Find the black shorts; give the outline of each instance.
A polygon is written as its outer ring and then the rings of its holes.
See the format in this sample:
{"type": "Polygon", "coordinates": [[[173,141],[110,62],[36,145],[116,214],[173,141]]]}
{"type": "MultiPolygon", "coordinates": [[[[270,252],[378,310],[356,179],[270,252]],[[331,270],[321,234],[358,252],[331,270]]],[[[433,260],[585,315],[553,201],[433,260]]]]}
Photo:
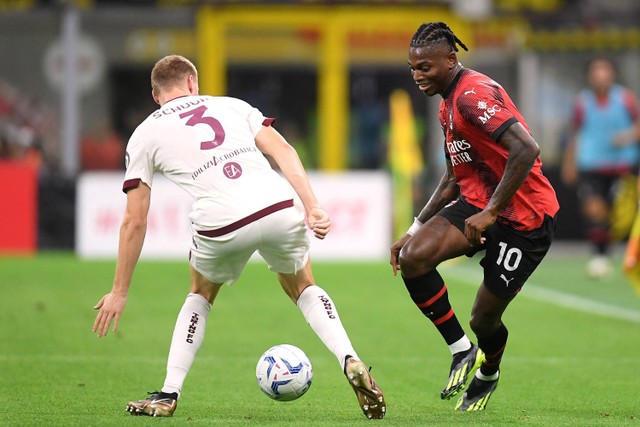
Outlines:
{"type": "MultiPolygon", "coordinates": [[[[520,231],[506,225],[496,222],[482,234],[486,239],[485,244],[471,249],[467,256],[471,256],[480,251],[485,250],[486,252],[480,263],[484,271],[484,282],[486,287],[497,296],[504,299],[509,299],[516,295],[542,260],[550,247],[555,231],[556,219],[546,216],[541,227],[531,231],[520,231]]],[[[465,219],[483,210],[468,203],[464,199],[460,199],[441,210],[438,214],[446,219],[464,233],[465,219]]]]}
{"type": "Polygon", "coordinates": [[[627,175],[606,174],[595,172],[581,172],[579,178],[577,188],[577,193],[579,200],[583,202],[587,199],[593,197],[599,197],[606,201],[610,207],[612,205],[614,200],[622,185],[623,178],[627,175]]]}

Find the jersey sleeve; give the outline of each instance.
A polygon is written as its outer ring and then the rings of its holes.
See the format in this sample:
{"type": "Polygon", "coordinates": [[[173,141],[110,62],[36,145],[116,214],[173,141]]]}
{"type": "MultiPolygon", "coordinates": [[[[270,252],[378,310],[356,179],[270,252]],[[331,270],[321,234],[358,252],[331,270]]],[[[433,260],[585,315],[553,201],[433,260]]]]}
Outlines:
{"type": "Polygon", "coordinates": [[[496,83],[492,84],[485,82],[476,82],[460,89],[460,93],[456,102],[456,109],[469,124],[478,128],[487,134],[495,141],[500,137],[505,130],[518,121],[517,117],[507,106],[500,86],[496,83]]]}
{"type": "Polygon", "coordinates": [[[125,176],[125,180],[122,188],[125,193],[130,190],[139,186],[141,182],[147,184],[151,188],[153,179],[154,169],[153,163],[148,145],[145,142],[144,132],[137,129],[131,137],[127,145],[125,156],[125,163],[126,167],[125,176]]]}
{"type": "Polygon", "coordinates": [[[248,103],[242,100],[235,98],[231,98],[235,104],[235,108],[240,112],[242,116],[246,117],[247,121],[253,137],[255,137],[262,128],[264,126],[270,126],[275,120],[275,118],[271,118],[264,116],[262,112],[258,109],[252,106],[248,103]]]}
{"type": "Polygon", "coordinates": [[[269,126],[276,120],[271,118],[266,117],[256,108],[252,107],[248,117],[248,121],[251,132],[254,137],[256,136],[263,126],[269,126]]]}

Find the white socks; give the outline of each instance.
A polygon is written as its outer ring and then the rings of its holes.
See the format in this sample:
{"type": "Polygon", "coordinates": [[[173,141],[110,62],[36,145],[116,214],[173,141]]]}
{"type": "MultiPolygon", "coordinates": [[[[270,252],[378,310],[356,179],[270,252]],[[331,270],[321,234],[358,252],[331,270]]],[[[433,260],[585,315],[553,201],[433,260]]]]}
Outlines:
{"type": "Polygon", "coordinates": [[[345,357],[349,355],[359,359],[341,322],[334,304],[332,300],[324,290],[318,286],[312,285],[303,290],[297,301],[297,305],[309,324],[324,344],[337,358],[340,364],[341,368],[344,368],[345,357]]]}
{"type": "Polygon", "coordinates": [[[494,381],[498,379],[499,377],[499,371],[496,372],[492,375],[486,375],[482,374],[480,369],[478,369],[475,374],[476,378],[477,378],[484,381],[494,381]]]}
{"type": "Polygon", "coordinates": [[[187,297],[178,316],[173,334],[167,365],[167,373],[162,391],[166,393],[171,393],[175,392],[179,395],[186,376],[203,341],[207,317],[212,305],[201,295],[190,293],[187,297]]]}
{"type": "Polygon", "coordinates": [[[462,351],[466,351],[470,349],[471,347],[471,343],[467,336],[465,334],[462,338],[455,342],[450,345],[448,345],[452,355],[454,355],[462,351]]]}
{"type": "MultiPolygon", "coordinates": [[[[167,393],[180,393],[187,374],[203,341],[207,317],[212,305],[203,297],[197,294],[190,293],[187,297],[178,316],[174,330],[167,363],[167,374],[161,391],[167,393]]],[[[298,299],[297,304],[306,320],[324,344],[337,358],[343,369],[346,355],[359,359],[341,322],[333,302],[326,292],[318,286],[313,285],[308,287],[303,291],[298,299]]]]}

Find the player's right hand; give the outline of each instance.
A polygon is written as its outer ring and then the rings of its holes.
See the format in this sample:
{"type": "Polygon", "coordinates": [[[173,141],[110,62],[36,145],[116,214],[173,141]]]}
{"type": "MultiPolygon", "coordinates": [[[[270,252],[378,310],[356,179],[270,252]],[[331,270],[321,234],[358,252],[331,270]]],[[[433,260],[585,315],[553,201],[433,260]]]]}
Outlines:
{"type": "Polygon", "coordinates": [[[324,239],[329,232],[331,223],[329,215],[323,210],[319,208],[312,208],[307,211],[307,222],[310,229],[314,232],[314,236],[319,239],[324,239]]]}
{"type": "Polygon", "coordinates": [[[127,301],[127,295],[108,293],[100,299],[100,301],[93,308],[99,310],[93,326],[93,332],[97,333],[100,338],[107,335],[111,323],[113,322],[113,329],[114,333],[118,329],[119,320],[127,301]]]}
{"type": "Polygon", "coordinates": [[[404,245],[411,237],[408,233],[400,239],[392,244],[390,248],[390,263],[392,267],[393,271],[393,275],[396,276],[398,271],[400,271],[399,256],[400,251],[404,245]]]}

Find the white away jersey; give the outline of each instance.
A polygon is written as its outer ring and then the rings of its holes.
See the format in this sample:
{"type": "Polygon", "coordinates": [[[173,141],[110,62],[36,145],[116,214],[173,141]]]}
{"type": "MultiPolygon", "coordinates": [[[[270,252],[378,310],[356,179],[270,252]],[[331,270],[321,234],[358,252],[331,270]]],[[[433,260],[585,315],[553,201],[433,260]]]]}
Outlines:
{"type": "Polygon", "coordinates": [[[184,96],[167,102],[137,127],[127,144],[124,191],[137,186],[142,181],[152,188],[153,172],[159,172],[188,192],[195,199],[189,218],[199,230],[215,229],[232,223],[276,203],[293,198],[293,190],[287,181],[272,169],[268,161],[256,146],[254,137],[262,127],[270,125],[273,121],[244,101],[232,97],[184,96]]]}

